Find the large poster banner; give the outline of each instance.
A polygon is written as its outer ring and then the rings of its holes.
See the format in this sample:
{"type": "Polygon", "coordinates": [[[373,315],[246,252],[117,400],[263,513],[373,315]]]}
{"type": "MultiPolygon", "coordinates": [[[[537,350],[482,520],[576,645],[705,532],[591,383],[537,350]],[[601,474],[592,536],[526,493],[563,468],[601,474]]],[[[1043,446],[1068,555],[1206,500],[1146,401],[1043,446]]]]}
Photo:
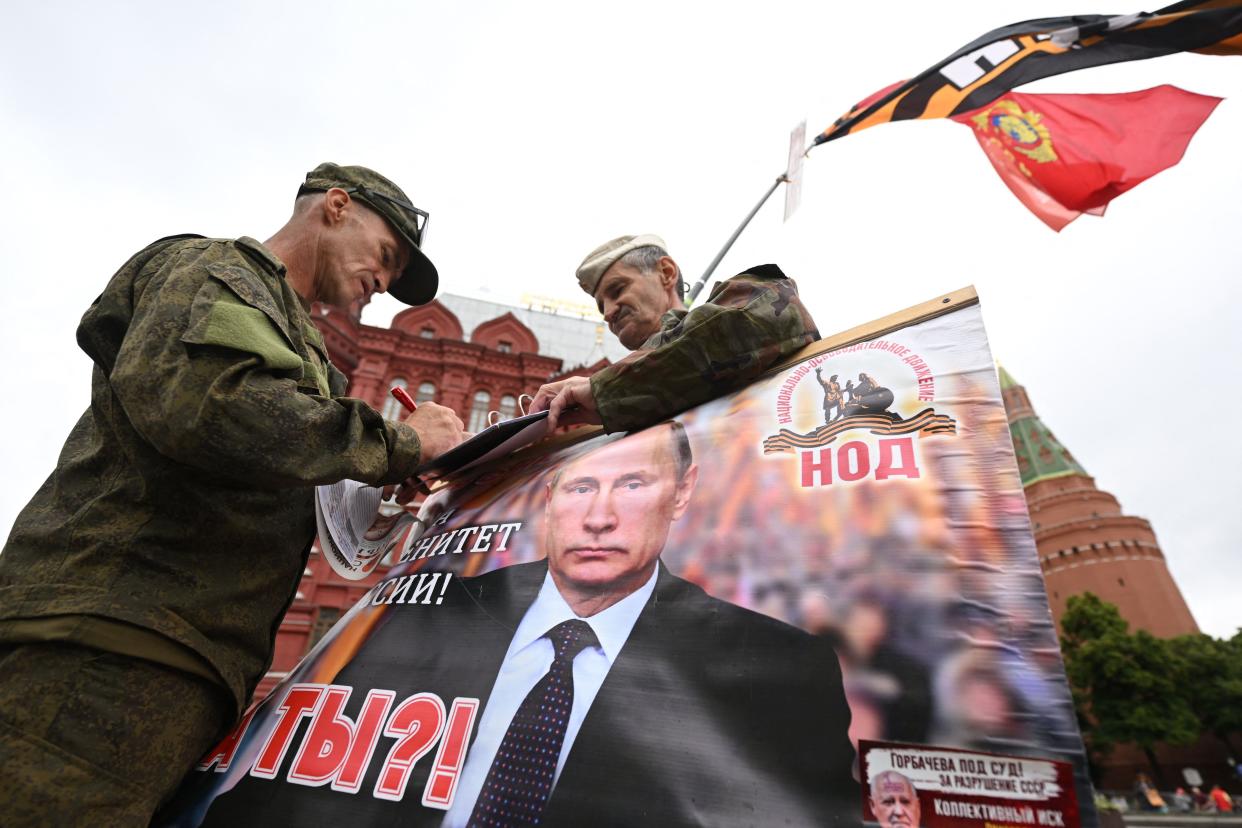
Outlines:
{"type": "MultiPolygon", "coordinates": [[[[554,443],[469,472],[430,496],[390,571],[276,689],[190,775],[163,820],[168,825],[855,825],[880,818],[871,804],[906,755],[1003,756],[1030,780],[1046,782],[1040,802],[1070,825],[1094,825],[1083,755],[1034,546],[996,374],[977,304],[972,292],[933,315],[926,307],[861,335],[827,340],[760,382],[641,432],[554,443]]],[[[958,796],[953,825],[1027,824],[988,816],[1036,813],[1039,809],[986,810],[958,796]]]]}

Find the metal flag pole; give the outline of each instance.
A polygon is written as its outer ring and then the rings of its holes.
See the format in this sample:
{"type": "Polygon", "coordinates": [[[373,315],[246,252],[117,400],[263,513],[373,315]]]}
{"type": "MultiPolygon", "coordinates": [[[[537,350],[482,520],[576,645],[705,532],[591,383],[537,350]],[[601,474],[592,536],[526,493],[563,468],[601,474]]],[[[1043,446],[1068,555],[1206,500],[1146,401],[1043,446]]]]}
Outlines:
{"type": "Polygon", "coordinates": [[[709,265],[704,273],[691,289],[688,294],[687,305],[692,305],[714,271],[737,239],[757,213],[776,190],[780,184],[788,181],[786,174],[782,173],[773,183],[764,195],[745,218],[709,265]]]}

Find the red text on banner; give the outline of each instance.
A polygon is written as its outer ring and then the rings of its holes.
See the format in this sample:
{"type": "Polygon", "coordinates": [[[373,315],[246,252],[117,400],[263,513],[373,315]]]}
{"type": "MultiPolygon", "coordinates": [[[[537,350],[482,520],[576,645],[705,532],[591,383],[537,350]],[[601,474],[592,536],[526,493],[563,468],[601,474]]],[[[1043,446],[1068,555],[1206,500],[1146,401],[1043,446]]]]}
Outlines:
{"type": "Polygon", "coordinates": [[[913,437],[898,438],[881,438],[875,446],[863,441],[849,441],[835,449],[831,446],[816,450],[800,452],[801,468],[801,483],[802,487],[829,486],[835,481],[854,482],[870,477],[880,481],[898,477],[917,479],[920,475],[913,444],[913,437]]]}

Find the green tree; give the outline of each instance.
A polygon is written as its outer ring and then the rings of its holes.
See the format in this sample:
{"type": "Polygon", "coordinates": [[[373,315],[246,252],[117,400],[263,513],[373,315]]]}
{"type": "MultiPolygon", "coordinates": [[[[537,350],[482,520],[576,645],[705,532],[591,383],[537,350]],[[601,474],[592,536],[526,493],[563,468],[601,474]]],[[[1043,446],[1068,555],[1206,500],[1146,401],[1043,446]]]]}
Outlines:
{"type": "Polygon", "coordinates": [[[1178,680],[1186,673],[1184,662],[1169,644],[1141,630],[1132,635],[1116,607],[1089,593],[1069,598],[1062,620],[1062,648],[1067,674],[1080,721],[1093,758],[1107,755],[1117,743],[1134,743],[1145,753],[1158,784],[1162,778],[1153,752],[1158,741],[1186,745],[1196,740],[1202,727],[1178,680]]]}
{"type": "Polygon", "coordinates": [[[1222,741],[1231,755],[1239,755],[1229,736],[1242,730],[1242,632],[1228,640],[1216,639],[1204,634],[1186,635],[1169,640],[1167,644],[1181,661],[1181,672],[1178,682],[1191,708],[1201,723],[1203,729],[1222,741]]]}

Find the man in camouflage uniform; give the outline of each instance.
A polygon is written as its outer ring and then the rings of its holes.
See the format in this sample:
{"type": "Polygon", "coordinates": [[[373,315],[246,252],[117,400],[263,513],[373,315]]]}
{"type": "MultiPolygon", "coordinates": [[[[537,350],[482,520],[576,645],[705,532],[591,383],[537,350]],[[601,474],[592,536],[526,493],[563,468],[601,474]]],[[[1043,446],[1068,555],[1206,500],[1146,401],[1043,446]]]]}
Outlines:
{"type": "Polygon", "coordinates": [[[608,432],[637,430],[746,385],[779,362],[819,338],[815,323],[798,297],[796,284],[772,263],[755,267],[715,285],[706,302],[687,310],[680,270],[657,235],[620,236],[591,251],[576,271],[580,287],[593,297],[610,329],[633,354],[589,377],[573,377],[540,387],[530,411],[548,410],[551,426],[580,423],[601,424],[608,432]]]}
{"type": "Polygon", "coordinates": [[[54,471],[17,519],[0,558],[0,775],[5,783],[4,825],[148,824],[152,813],[190,767],[238,718],[271,661],[276,631],[303,573],[315,529],[313,486],[350,478],[379,485],[405,482],[422,463],[462,441],[462,423],[450,409],[427,402],[403,422],[389,422],[362,401],[343,397],[347,379],[330,364],[325,346],[308,313],[313,300],[344,308],[386,290],[410,305],[431,301],[438,285],[436,270],[419,248],[426,218],[394,183],[366,168],[323,164],[307,175],[288,223],[266,242],[175,237],[152,243],[126,263],[83,317],[76,338],[94,363],[91,405],[71,432],[54,471]]]}

